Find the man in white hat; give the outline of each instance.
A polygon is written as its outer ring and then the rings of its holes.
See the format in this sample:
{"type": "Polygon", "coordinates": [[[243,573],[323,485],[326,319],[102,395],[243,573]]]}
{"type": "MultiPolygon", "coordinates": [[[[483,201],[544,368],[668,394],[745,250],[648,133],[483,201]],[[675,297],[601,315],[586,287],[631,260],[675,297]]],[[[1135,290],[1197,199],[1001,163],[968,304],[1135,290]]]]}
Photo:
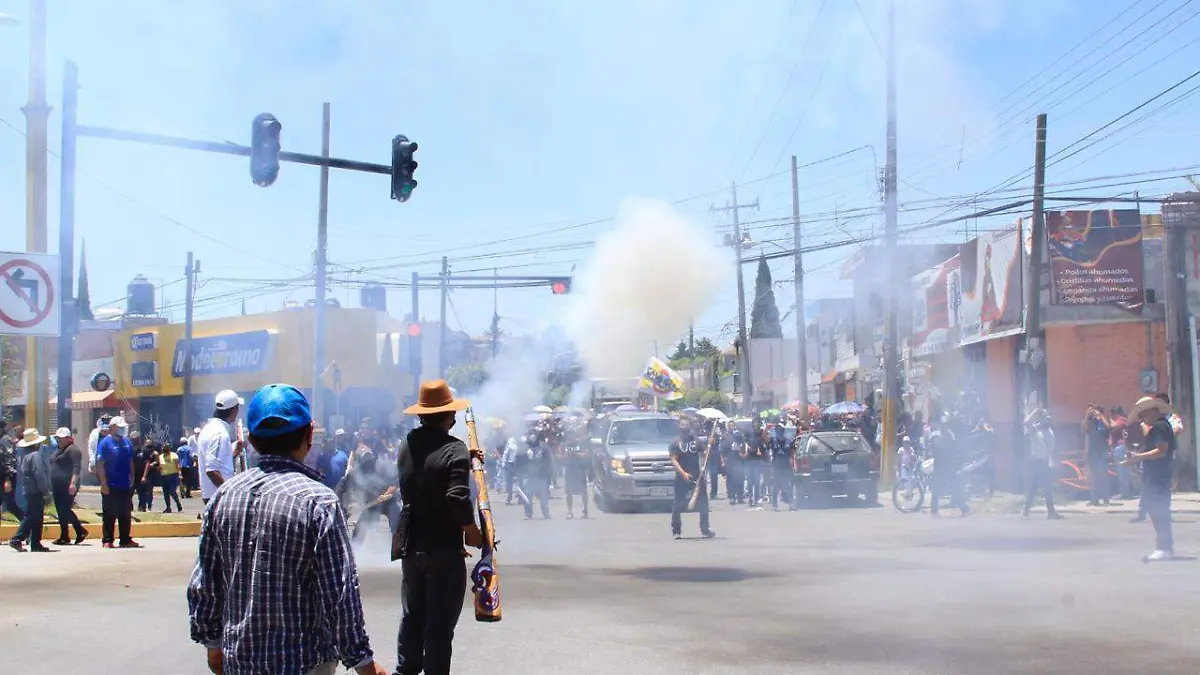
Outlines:
{"type": "Polygon", "coordinates": [[[16,443],[22,454],[18,464],[18,471],[24,482],[24,489],[26,500],[26,510],[20,526],[8,544],[15,550],[24,552],[24,541],[29,540],[31,552],[45,552],[51,550],[42,544],[41,538],[43,530],[45,505],[52,499],[52,489],[46,460],[39,450],[47,439],[35,428],[29,428],[24,431],[22,440],[16,443]]]}
{"type": "Polygon", "coordinates": [[[109,423],[109,434],[101,439],[97,450],[96,463],[96,472],[100,482],[102,497],[102,547],[107,548],[141,548],[139,544],[131,538],[131,531],[134,485],[134,448],[128,436],[129,431],[127,422],[120,416],[115,416],[109,423]]]}
{"type": "Polygon", "coordinates": [[[206,505],[221,484],[233,477],[235,470],[235,453],[240,451],[233,426],[238,418],[243,400],[235,391],[226,389],[218,393],[215,398],[213,415],[201,429],[197,437],[202,499],[206,505]]]}
{"type": "Polygon", "coordinates": [[[1142,503],[1153,524],[1156,534],[1156,549],[1144,559],[1149,562],[1173,559],[1173,542],[1170,506],[1174,455],[1177,447],[1175,433],[1168,418],[1173,412],[1171,405],[1158,398],[1146,396],[1139,400],[1132,410],[1132,416],[1139,418],[1148,429],[1142,452],[1129,452],[1125,461],[1126,464],[1141,463],[1143,473],[1143,490],[1142,503]]]}

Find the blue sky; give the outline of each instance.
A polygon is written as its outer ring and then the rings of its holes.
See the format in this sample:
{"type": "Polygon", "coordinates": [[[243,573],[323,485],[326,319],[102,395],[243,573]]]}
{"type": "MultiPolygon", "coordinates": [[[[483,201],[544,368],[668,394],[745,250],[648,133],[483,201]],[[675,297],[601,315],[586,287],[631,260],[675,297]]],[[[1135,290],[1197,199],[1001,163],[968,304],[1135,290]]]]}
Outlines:
{"type": "MultiPolygon", "coordinates": [[[[386,164],[391,137],[400,132],[419,142],[419,189],[407,205],[389,201],[387,177],[333,172],[330,201],[330,256],[337,281],[407,280],[413,271],[433,273],[444,254],[458,273],[497,267],[510,274],[559,274],[587,261],[586,243],[607,227],[620,199],[633,196],[676,200],[714,242],[727,221],[707,209],[727,203],[729,182],[743,182],[739,198],[760,203],[760,211],[743,213],[755,238],[790,248],[788,155],[804,163],[871,146],[801,170],[801,197],[807,244],[868,234],[883,218],[852,211],[879,204],[874,175],[884,151],[884,63],[878,46],[886,37],[883,0],[831,0],[528,2],[143,2],[100,0],[49,3],[50,104],[60,107],[62,66],[69,57],[81,66],[81,122],[206,139],[247,142],[251,118],[270,111],[282,121],[285,150],[318,152],[322,101],[332,102],[334,155],[386,164]]],[[[1063,148],[1197,69],[1196,10],[1184,1],[1046,0],[911,0],[898,2],[900,202],[981,192],[1023,172],[1033,162],[1033,114],[1050,113],[1050,153],[1063,148]],[[1102,27],[1086,44],[1055,64],[1059,56],[1102,27]]],[[[179,279],[188,249],[204,262],[199,318],[236,313],[244,296],[252,313],[313,296],[302,283],[270,291],[251,281],[295,278],[309,272],[315,240],[317,169],[285,164],[275,185],[265,190],[250,183],[245,159],[85,139],[80,145],[77,232],[86,242],[94,303],[117,299],[136,272],[165,283],[179,279]]],[[[1050,168],[1050,183],[1195,164],[1200,135],[1186,100],[1050,168]]],[[[24,139],[0,123],[0,250],[24,248],[24,139]]],[[[24,128],[28,26],[0,27],[0,119],[24,128]]],[[[509,330],[530,330],[561,307],[546,289],[505,291],[499,309],[509,330]]],[[[809,298],[849,295],[838,272],[851,247],[807,256],[809,298]]],[[[491,318],[491,292],[455,292],[450,324],[480,334],[491,318]]],[[[697,323],[698,333],[729,339],[736,309],[733,283],[697,323]]],[[[59,165],[51,157],[50,242],[57,240],[59,165]]],[[[1160,193],[1187,187],[1175,179],[1100,191],[1160,193]]],[[[914,241],[962,240],[961,225],[924,232],[914,241]]],[[[901,225],[919,224],[947,209],[902,212],[901,225]]],[[[394,315],[408,311],[408,291],[395,290],[388,299],[394,315]]],[[[24,19],[28,2],[0,0],[0,11],[24,19]]],[[[163,290],[179,321],[182,283],[163,290]]],[[[782,314],[793,305],[790,284],[781,283],[776,292],[782,314]]],[[[790,260],[774,266],[776,281],[791,279],[790,260]]],[[[58,150],[58,110],[52,117],[51,147],[58,150]]],[[[335,293],[344,303],[354,291],[343,284],[335,293]]],[[[970,225],[1000,227],[1009,217],[970,225]]],[[[427,318],[436,296],[423,295],[427,318]]]]}

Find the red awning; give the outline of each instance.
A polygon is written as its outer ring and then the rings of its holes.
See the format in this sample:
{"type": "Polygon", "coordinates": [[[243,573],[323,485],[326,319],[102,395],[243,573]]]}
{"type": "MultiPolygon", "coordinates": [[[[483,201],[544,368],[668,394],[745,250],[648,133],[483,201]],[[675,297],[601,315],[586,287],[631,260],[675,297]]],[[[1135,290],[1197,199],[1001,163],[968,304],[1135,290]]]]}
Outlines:
{"type": "Polygon", "coordinates": [[[72,395],[67,404],[70,409],[76,410],[95,409],[105,407],[107,402],[114,394],[114,390],[99,392],[93,391],[77,392],[72,395]]]}

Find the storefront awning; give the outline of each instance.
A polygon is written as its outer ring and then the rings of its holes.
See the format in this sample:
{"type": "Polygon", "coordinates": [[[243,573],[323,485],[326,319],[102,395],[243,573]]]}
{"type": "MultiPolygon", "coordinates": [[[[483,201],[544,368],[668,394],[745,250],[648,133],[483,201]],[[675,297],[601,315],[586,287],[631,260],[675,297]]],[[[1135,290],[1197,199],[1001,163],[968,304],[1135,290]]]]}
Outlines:
{"type": "Polygon", "coordinates": [[[68,408],[75,410],[95,409],[105,407],[106,402],[112,397],[115,392],[114,389],[100,392],[92,391],[78,392],[74,393],[68,401],[68,408]]]}

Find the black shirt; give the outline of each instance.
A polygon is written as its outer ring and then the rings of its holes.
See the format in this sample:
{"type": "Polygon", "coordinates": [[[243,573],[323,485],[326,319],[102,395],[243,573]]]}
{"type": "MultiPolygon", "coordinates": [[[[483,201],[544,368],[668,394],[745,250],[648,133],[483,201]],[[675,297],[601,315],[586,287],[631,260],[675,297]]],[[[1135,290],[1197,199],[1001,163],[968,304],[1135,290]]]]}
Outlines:
{"type": "Polygon", "coordinates": [[[1143,479],[1147,484],[1151,484],[1157,487],[1167,487],[1171,486],[1173,458],[1176,448],[1176,438],[1170,423],[1167,419],[1160,419],[1152,425],[1146,437],[1146,452],[1157,448],[1159,444],[1165,443],[1167,448],[1166,453],[1161,457],[1143,462],[1143,479]]]}
{"type": "Polygon", "coordinates": [[[760,431],[757,430],[746,438],[746,449],[747,459],[760,461],[766,459],[767,452],[762,439],[760,431]]]}
{"type": "Polygon", "coordinates": [[[73,443],[72,443],[64,447],[60,447],[56,450],[51,459],[51,478],[54,483],[66,485],[74,478],[78,481],[82,459],[81,450],[73,443]]]}
{"type": "Polygon", "coordinates": [[[695,437],[677,438],[670,443],[669,450],[671,458],[676,460],[682,469],[695,479],[699,473],[701,460],[705,447],[705,443],[695,437]]]}
{"type": "Polygon", "coordinates": [[[420,427],[408,434],[401,446],[397,460],[401,497],[407,516],[407,549],[408,553],[457,551],[463,548],[463,527],[475,523],[469,481],[470,464],[469,453],[465,444],[445,431],[428,427],[420,427]]]}

